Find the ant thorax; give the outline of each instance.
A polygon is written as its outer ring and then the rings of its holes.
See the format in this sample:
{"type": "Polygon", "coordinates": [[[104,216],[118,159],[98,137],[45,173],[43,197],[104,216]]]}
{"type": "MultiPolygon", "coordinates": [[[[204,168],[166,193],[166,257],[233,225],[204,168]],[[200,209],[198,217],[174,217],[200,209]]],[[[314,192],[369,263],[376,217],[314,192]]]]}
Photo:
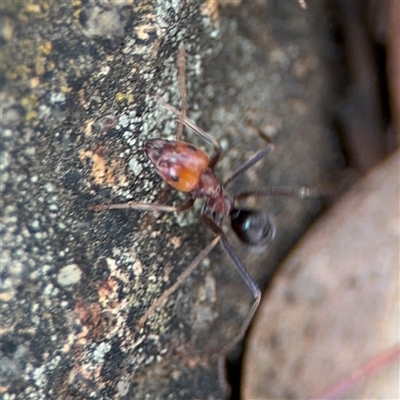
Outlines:
{"type": "Polygon", "coordinates": [[[232,195],[226,191],[214,173],[211,169],[207,169],[201,176],[198,185],[190,194],[195,198],[205,198],[206,200],[203,210],[210,215],[217,214],[221,214],[221,221],[224,216],[228,216],[234,205],[234,200],[232,195]]]}

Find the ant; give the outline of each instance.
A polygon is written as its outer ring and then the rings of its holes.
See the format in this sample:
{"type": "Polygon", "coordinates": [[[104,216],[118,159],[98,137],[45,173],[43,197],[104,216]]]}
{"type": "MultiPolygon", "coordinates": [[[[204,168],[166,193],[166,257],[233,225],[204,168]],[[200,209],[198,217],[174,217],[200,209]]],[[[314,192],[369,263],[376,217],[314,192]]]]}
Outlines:
{"type": "Polygon", "coordinates": [[[288,196],[302,198],[312,196],[312,191],[305,187],[270,187],[266,189],[248,191],[233,195],[227,191],[227,186],[251,167],[272,151],[274,147],[272,143],[268,143],[266,147],[242,165],[222,184],[215,175],[214,169],[220,158],[222,151],[220,144],[211,136],[196,125],[187,116],[187,107],[185,81],[185,48],[183,44],[179,47],[178,62],[179,87],[182,104],[181,112],[167,103],[160,97],[156,96],[157,101],[164,107],[176,115],[178,119],[178,126],[175,140],[170,141],[159,138],[148,140],[145,145],[145,152],[164,181],[177,190],[188,193],[190,197],[180,205],[173,206],[132,202],[121,204],[96,205],[91,208],[95,211],[100,211],[112,209],[134,209],[146,211],[154,211],[177,212],[186,210],[192,207],[196,199],[205,199],[201,214],[204,224],[214,233],[215,238],[205,247],[179,276],[174,284],[163,292],[146,311],[139,321],[137,326],[142,327],[152,312],[162,304],[181,284],[193,271],[219,242],[253,295],[254,301],[245,319],[239,332],[231,343],[236,343],[245,333],[260,302],[261,296],[261,291],[253,281],[245,267],[228,241],[222,229],[222,224],[224,217],[230,217],[231,225],[234,231],[241,241],[249,245],[264,245],[275,237],[275,227],[268,215],[261,211],[239,207],[235,204],[240,200],[253,196],[288,196]],[[204,151],[194,145],[181,140],[184,125],[189,128],[214,147],[215,153],[210,159],[204,151]]]}

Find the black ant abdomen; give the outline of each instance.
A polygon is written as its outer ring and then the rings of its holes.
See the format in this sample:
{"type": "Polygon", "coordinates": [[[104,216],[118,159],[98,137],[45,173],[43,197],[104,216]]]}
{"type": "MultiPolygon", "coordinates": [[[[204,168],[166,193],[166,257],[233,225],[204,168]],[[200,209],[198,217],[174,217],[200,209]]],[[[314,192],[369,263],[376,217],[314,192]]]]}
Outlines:
{"type": "Polygon", "coordinates": [[[235,208],[230,213],[231,224],[232,228],[241,241],[252,246],[261,246],[273,240],[276,233],[275,225],[269,216],[262,211],[249,209],[235,208]]]}

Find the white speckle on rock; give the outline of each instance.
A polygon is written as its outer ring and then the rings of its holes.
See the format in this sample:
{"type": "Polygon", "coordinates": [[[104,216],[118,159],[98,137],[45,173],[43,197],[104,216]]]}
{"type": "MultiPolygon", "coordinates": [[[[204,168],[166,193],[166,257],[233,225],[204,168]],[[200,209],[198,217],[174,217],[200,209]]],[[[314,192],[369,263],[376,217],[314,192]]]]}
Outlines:
{"type": "Polygon", "coordinates": [[[109,75],[108,74],[110,70],[110,66],[107,65],[102,68],[101,69],[99,73],[99,76],[105,75],[109,75]]]}
{"type": "Polygon", "coordinates": [[[50,193],[55,191],[55,185],[51,183],[49,183],[49,182],[45,184],[44,187],[47,192],[50,193]]]}
{"type": "MultiPolygon", "coordinates": [[[[52,358],[48,364],[49,371],[50,370],[55,370],[55,369],[61,361],[62,361],[60,356],[59,355],[53,358],[52,358]]],[[[56,336],[55,340],[51,339],[54,341],[55,341],[59,338],[57,337],[59,336],[55,335],[56,336]]]]}
{"type": "Polygon", "coordinates": [[[132,171],[135,176],[137,176],[141,173],[143,169],[142,165],[138,163],[138,162],[135,158],[131,158],[129,162],[128,163],[129,167],[132,171]]]}
{"type": "Polygon", "coordinates": [[[41,270],[43,275],[47,274],[52,268],[51,265],[46,264],[42,266],[41,270]]]}
{"type": "Polygon", "coordinates": [[[124,114],[119,117],[119,122],[118,120],[120,127],[121,125],[124,129],[125,128],[129,125],[130,121],[127,115],[125,114],[124,114]]]}
{"type": "Polygon", "coordinates": [[[63,93],[52,93],[50,97],[50,101],[53,103],[64,103],[66,99],[65,94],[63,93]]]}
{"type": "Polygon", "coordinates": [[[13,135],[13,131],[10,129],[5,129],[3,132],[3,137],[6,138],[11,138],[13,135]]]}
{"type": "Polygon", "coordinates": [[[57,204],[50,204],[49,207],[49,211],[55,212],[58,211],[59,208],[57,204]]]}
{"type": "Polygon", "coordinates": [[[27,147],[24,152],[25,152],[26,155],[30,156],[34,156],[35,154],[35,148],[31,146],[32,147],[27,147]]]}
{"type": "Polygon", "coordinates": [[[15,290],[11,290],[7,291],[2,291],[0,294],[0,301],[7,303],[14,299],[15,294],[15,290]]]}
{"type": "Polygon", "coordinates": [[[133,132],[129,130],[125,131],[123,134],[123,138],[127,140],[128,139],[132,137],[133,136],[133,132]]]}
{"type": "Polygon", "coordinates": [[[119,392],[120,396],[124,396],[128,393],[130,385],[130,383],[126,380],[123,377],[117,384],[117,388],[119,392]]]}
{"type": "Polygon", "coordinates": [[[32,376],[35,383],[38,387],[43,387],[47,382],[45,367],[46,366],[40,366],[32,371],[32,376]]]}
{"type": "Polygon", "coordinates": [[[96,348],[93,353],[94,360],[97,362],[102,360],[104,358],[105,354],[109,352],[111,348],[111,345],[108,343],[101,342],[96,348]]]}
{"type": "Polygon", "coordinates": [[[222,149],[224,152],[228,150],[227,149],[229,148],[229,143],[227,139],[221,139],[220,141],[220,145],[222,149]]]}
{"type": "Polygon", "coordinates": [[[50,283],[44,288],[43,293],[44,295],[49,296],[51,295],[54,288],[53,284],[50,283]]]}
{"type": "Polygon", "coordinates": [[[59,284],[63,286],[67,286],[75,284],[80,280],[82,273],[82,271],[77,264],[69,264],[62,268],[59,272],[57,276],[57,280],[59,284]]]}
{"type": "Polygon", "coordinates": [[[140,260],[136,260],[133,265],[133,269],[135,276],[137,279],[142,275],[143,271],[142,262],[141,264],[140,260]]]}
{"type": "Polygon", "coordinates": [[[116,262],[115,259],[111,258],[107,258],[106,261],[111,273],[113,273],[118,267],[116,262]]]}
{"type": "Polygon", "coordinates": [[[30,225],[30,227],[34,230],[38,230],[40,228],[39,221],[37,220],[33,220],[30,225]]]}
{"type": "Polygon", "coordinates": [[[51,108],[45,105],[40,105],[39,108],[39,115],[42,119],[47,118],[50,116],[51,116],[51,108]]]}

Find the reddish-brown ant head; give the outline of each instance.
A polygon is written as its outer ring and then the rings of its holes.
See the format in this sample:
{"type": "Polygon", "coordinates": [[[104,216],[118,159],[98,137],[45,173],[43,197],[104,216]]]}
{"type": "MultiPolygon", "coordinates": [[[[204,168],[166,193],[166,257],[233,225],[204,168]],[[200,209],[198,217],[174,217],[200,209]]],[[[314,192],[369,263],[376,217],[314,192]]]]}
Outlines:
{"type": "Polygon", "coordinates": [[[262,245],[274,239],[276,231],[274,224],[267,214],[259,210],[255,210],[236,208],[230,212],[231,224],[234,231],[241,240],[245,243],[254,246],[262,245]]]}
{"type": "Polygon", "coordinates": [[[145,149],[147,155],[153,163],[159,175],[170,185],[176,189],[185,192],[190,192],[197,186],[202,175],[208,169],[209,159],[206,153],[200,149],[188,143],[180,141],[169,141],[161,139],[151,139],[146,142],[145,149]]]}
{"type": "Polygon", "coordinates": [[[160,158],[168,144],[169,143],[165,140],[161,139],[151,139],[146,142],[145,147],[145,151],[147,155],[156,166],[160,158]]]}

